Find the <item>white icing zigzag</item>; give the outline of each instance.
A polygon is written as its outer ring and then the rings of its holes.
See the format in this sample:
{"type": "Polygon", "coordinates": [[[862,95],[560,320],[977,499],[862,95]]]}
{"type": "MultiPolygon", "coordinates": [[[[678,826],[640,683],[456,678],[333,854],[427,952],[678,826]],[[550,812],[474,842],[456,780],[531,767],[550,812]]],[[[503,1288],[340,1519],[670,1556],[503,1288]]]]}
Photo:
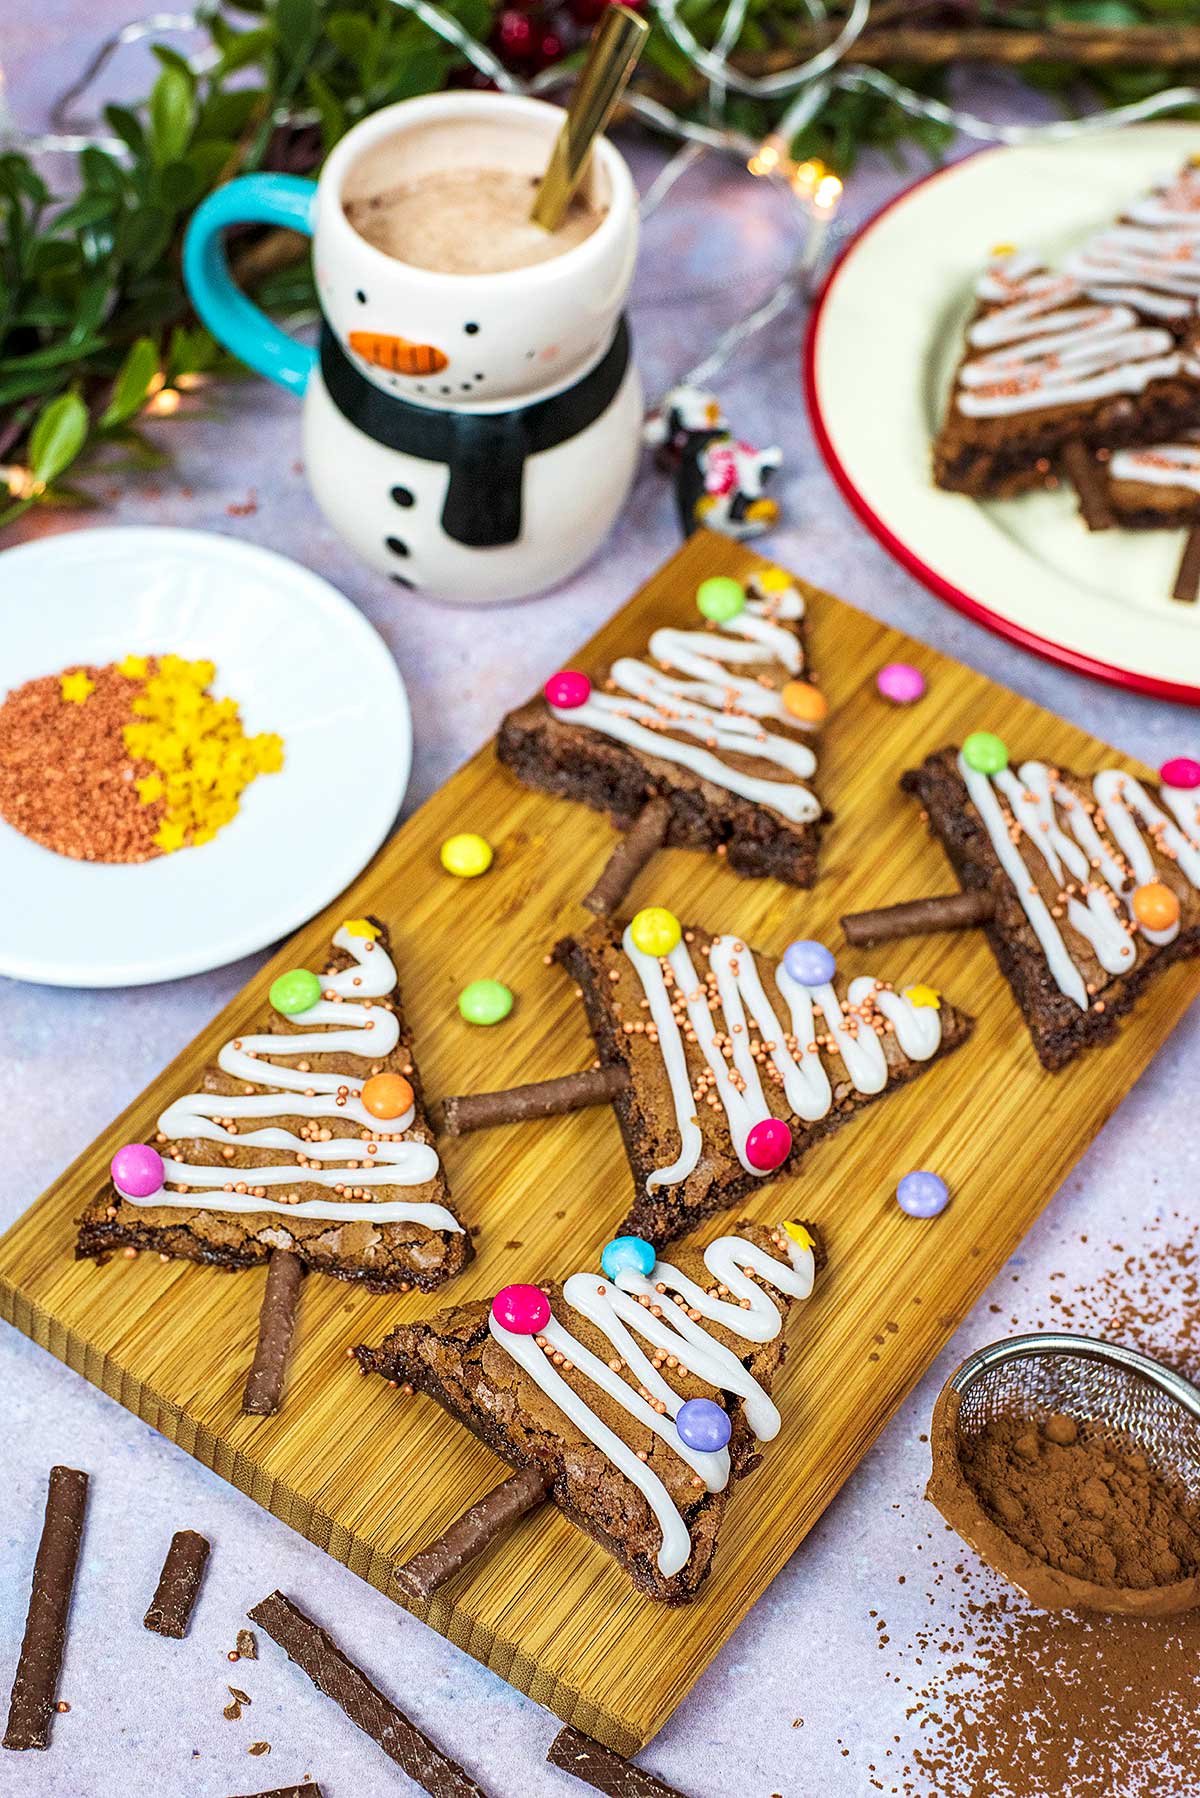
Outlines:
{"type": "MultiPolygon", "coordinates": [[[[144,1206],[317,1218],[335,1221],[367,1219],[377,1224],[416,1222],[436,1230],[459,1233],[462,1227],[445,1206],[397,1200],[370,1201],[366,1188],[419,1186],[434,1178],[440,1165],[436,1149],[421,1140],[379,1141],[383,1126],[364,1106],[359,1093],[366,1078],[280,1066],[271,1058],[346,1053],[377,1064],[394,1050],[400,1035],[395,1012],[373,1003],[395,989],[396,968],[381,943],[342,927],[334,934],[333,944],[355,956],[355,966],[322,978],[323,998],[291,1020],[299,1025],[338,1026],[286,1034],[246,1035],[224,1044],[217,1057],[218,1068],[234,1078],[270,1091],[234,1095],[190,1093],[173,1101],[160,1116],[157,1129],[170,1143],[197,1138],[230,1146],[281,1150],[279,1162],[248,1169],[193,1164],[164,1157],[164,1189],[143,1199],[122,1193],[127,1202],[144,1206]],[[231,1133],[224,1120],[278,1117],[281,1113],[307,1119],[349,1119],[371,1133],[369,1141],[357,1136],[301,1137],[279,1126],[231,1133]],[[278,1203],[259,1190],[300,1184],[346,1189],[346,1199],[278,1203]],[[201,1195],[209,1188],[220,1189],[212,1198],[201,1195]]],[[[399,1136],[413,1124],[414,1108],[389,1123],[386,1134],[399,1136]]]]}
{"type": "Polygon", "coordinates": [[[691,1537],[682,1516],[659,1476],[603,1421],[556,1370],[548,1356],[558,1354],[673,1449],[710,1491],[723,1490],[731,1476],[728,1450],[702,1451],[687,1447],[672,1422],[683,1401],[635,1341],[634,1332],[698,1378],[743,1400],[748,1424],[759,1440],[772,1440],[782,1425],[777,1408],[735,1353],[716,1341],[692,1314],[699,1314],[753,1344],[773,1340],[782,1326],[781,1310],[745,1269],[793,1299],[807,1299],[815,1282],[812,1247],[787,1236],[789,1263],[782,1262],[747,1240],[732,1235],[719,1238],[704,1253],[705,1266],[730,1299],[707,1292],[669,1263],[657,1260],[651,1277],[623,1271],[615,1281],[590,1273],[573,1274],[563,1285],[565,1302],[609,1337],[616,1358],[649,1397],[643,1397],[620,1371],[595,1355],[553,1317],[538,1337],[509,1331],[490,1314],[491,1336],[523,1367],[564,1414],[643,1493],[663,1532],[657,1565],[666,1578],[682,1570],[691,1555],[691,1537]],[[684,1303],[668,1302],[665,1294],[675,1293],[684,1303]]]}
{"type": "Polygon", "coordinates": [[[872,1008],[893,1026],[901,1048],[911,1060],[929,1060],[941,1043],[941,1019],[937,1006],[919,1006],[868,976],[856,978],[848,987],[849,1017],[831,982],[811,988],[798,984],[779,963],[774,982],[788,1010],[789,1025],[785,1028],[763,986],[751,950],[733,936],[713,938],[709,956],[724,1019],[723,1038],[730,1047],[732,1066],[718,1040],[718,1021],[709,1004],[710,990],[697,972],[684,937],[663,961],[638,949],[628,928],[622,942],[645,991],[674,1102],[682,1149],[676,1162],[651,1174],[647,1190],[684,1181],[700,1160],[702,1137],[680,1023],[673,1008],[673,993],[682,996],[689,1026],[714,1078],[713,1090],[724,1108],[735,1152],[745,1171],[763,1177],[746,1157],[746,1140],[754,1125],[771,1116],[747,1023],[748,1010],[765,1052],[780,1077],[792,1113],[808,1122],[826,1116],[833,1103],[832,1089],[816,1043],[815,1009],[819,1009],[856,1089],[869,1095],[883,1090],[889,1075],[884,1049],[867,1015],[872,1008]]]}
{"type": "Polygon", "coordinates": [[[957,765],[993,846],[1045,954],[1050,972],[1060,990],[1086,1011],[1091,1001],[1082,975],[1066,945],[1056,917],[1031,880],[1021,843],[1035,848],[1062,889],[1057,907],[1075,932],[1089,943],[1101,967],[1113,975],[1128,971],[1137,960],[1136,931],[1154,945],[1168,944],[1178,934],[1179,923],[1160,931],[1136,923],[1131,902],[1136,887],[1158,881],[1156,865],[1143,833],[1150,834],[1196,889],[1200,890],[1200,791],[1162,786],[1161,797],[1174,815],[1173,822],[1135,777],[1114,769],[1099,772],[1092,781],[1096,808],[1087,807],[1049,766],[1033,760],[990,776],[972,769],[960,753],[957,765]],[[1012,840],[1010,821],[996,795],[1003,793],[1021,830],[1020,842],[1012,840]]]}
{"type": "Polygon", "coordinates": [[[717,629],[691,631],[665,628],[653,632],[648,647],[652,663],[627,656],[614,662],[609,675],[621,692],[593,691],[583,705],[568,709],[550,708],[563,721],[586,725],[660,760],[677,764],[753,803],[765,805],[796,824],[816,820],[821,804],[802,782],[816,771],[816,757],[805,743],[766,728],[763,720],[783,721],[794,730],[805,728],[785,708],[779,692],[736,670],[774,658],[792,679],[802,674],[800,641],[786,625],[803,617],[804,599],[794,586],[748,602],[740,614],[717,629]],[[793,778],[786,781],[767,779],[734,769],[722,757],[731,752],[773,764],[793,778]],[[678,742],[671,732],[699,739],[695,744],[678,742]]]}
{"type": "Polygon", "coordinates": [[[1114,481],[1127,481],[1166,487],[1185,488],[1200,494],[1200,442],[1162,444],[1113,452],[1108,465],[1109,477],[1114,481]]]}

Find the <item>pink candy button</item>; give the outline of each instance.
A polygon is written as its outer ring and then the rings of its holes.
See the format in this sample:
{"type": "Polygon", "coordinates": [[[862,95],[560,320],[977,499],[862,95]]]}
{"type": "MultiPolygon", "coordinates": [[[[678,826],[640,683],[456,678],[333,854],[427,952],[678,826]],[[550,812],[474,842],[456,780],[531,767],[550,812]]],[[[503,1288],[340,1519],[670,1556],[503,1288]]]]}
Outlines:
{"type": "Polygon", "coordinates": [[[747,1161],[758,1171],[768,1173],[780,1167],[791,1151],[793,1139],[791,1129],[785,1122],[772,1117],[761,1121],[752,1127],[746,1139],[745,1152],[747,1161]]]}
{"type": "Polygon", "coordinates": [[[544,688],[544,695],[550,705],[559,709],[576,709],[586,702],[592,691],[590,679],[581,672],[573,670],[560,670],[550,677],[544,688]]]}
{"type": "Polygon", "coordinates": [[[492,1304],[492,1315],[503,1328],[521,1335],[535,1335],[545,1328],[551,1317],[551,1308],[548,1300],[540,1288],[531,1284],[514,1284],[501,1289],[494,1298],[492,1304]]]}
{"type": "Polygon", "coordinates": [[[1200,787],[1200,762],[1189,757],[1177,757],[1164,762],[1159,771],[1162,782],[1174,788],[1189,790],[1200,787]]]}
{"type": "Polygon", "coordinates": [[[152,1147],[137,1142],[123,1145],[113,1156],[110,1166],[113,1181],[120,1192],[132,1198],[147,1198],[160,1191],[164,1183],[164,1163],[160,1154],[152,1147]]]}
{"type": "Polygon", "coordinates": [[[876,676],[876,688],[884,698],[896,704],[908,704],[919,700],[926,692],[926,681],[920,670],[910,664],[895,662],[881,666],[876,676]]]}

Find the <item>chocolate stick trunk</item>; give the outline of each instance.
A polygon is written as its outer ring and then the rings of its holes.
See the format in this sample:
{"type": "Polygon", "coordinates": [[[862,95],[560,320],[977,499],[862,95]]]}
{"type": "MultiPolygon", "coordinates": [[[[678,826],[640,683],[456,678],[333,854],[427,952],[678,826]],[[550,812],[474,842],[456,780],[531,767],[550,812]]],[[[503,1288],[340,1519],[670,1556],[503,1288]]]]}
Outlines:
{"type": "Polygon", "coordinates": [[[933,896],[841,917],[841,925],[847,942],[854,946],[871,946],[880,942],[920,934],[975,927],[990,920],[994,916],[995,900],[991,892],[969,889],[955,894],[933,896]]]}
{"type": "Polygon", "coordinates": [[[496,1092],[447,1097],[443,1105],[443,1126],[447,1135],[458,1136],[495,1125],[559,1115],[596,1105],[608,1104],[629,1083],[626,1070],[617,1066],[606,1066],[496,1092]]]}
{"type": "Polygon", "coordinates": [[[436,1591],[546,1497],[550,1483],[549,1477],[538,1468],[526,1468],[511,1476],[463,1514],[432,1544],[394,1571],[395,1582],[407,1599],[416,1602],[427,1602],[436,1591]]]}
{"type": "Polygon", "coordinates": [[[640,871],[664,843],[670,820],[670,804],[665,798],[657,797],[647,803],[631,828],[614,849],[600,877],[582,902],[585,908],[599,916],[608,916],[618,908],[640,871]]]}
{"type": "Polygon", "coordinates": [[[210,1552],[208,1539],[191,1530],[182,1530],[173,1536],[153,1599],[143,1620],[145,1628],[165,1636],[180,1639],[185,1636],[210,1552]]]}
{"type": "Polygon", "coordinates": [[[686,1798],[679,1791],[571,1726],[566,1726],[555,1737],[547,1755],[547,1761],[612,1798],[686,1798]]]}
{"type": "Polygon", "coordinates": [[[254,1359],[244,1392],[242,1409],[247,1415],[273,1415],[280,1407],[287,1361],[289,1356],[304,1269],[302,1260],[291,1251],[275,1249],[271,1254],[260,1315],[259,1334],[254,1359]]]}
{"type": "Polygon", "coordinates": [[[1114,519],[1108,495],[1106,476],[1088,448],[1081,440],[1071,439],[1062,447],[1062,467],[1077,492],[1083,521],[1091,532],[1113,527],[1114,519]]]}
{"type": "Polygon", "coordinates": [[[1200,525],[1194,525],[1187,535],[1171,596],[1181,602],[1195,604],[1200,594],[1200,525]]]}
{"type": "Polygon", "coordinates": [[[66,1636],[69,1610],[86,1506],[88,1475],[72,1468],[56,1465],[50,1472],[43,1528],[35,1562],[25,1631],[13,1686],[3,1747],[14,1750],[47,1748],[66,1636]]]}

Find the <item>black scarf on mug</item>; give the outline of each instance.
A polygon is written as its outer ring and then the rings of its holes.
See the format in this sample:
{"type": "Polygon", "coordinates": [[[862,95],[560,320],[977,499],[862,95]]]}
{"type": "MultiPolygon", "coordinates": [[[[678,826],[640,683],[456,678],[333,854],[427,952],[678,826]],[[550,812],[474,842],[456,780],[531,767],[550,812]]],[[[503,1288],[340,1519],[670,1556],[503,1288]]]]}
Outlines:
{"type": "Polygon", "coordinates": [[[552,396],[510,411],[487,413],[434,409],[383,391],[354,365],[325,320],[319,337],[321,370],[328,393],[340,412],[357,429],[387,447],[421,459],[447,465],[451,474],[440,522],[449,538],[474,549],[515,543],[521,537],[525,459],[579,435],[608,409],[622,384],[630,357],[628,325],[622,316],[608,351],[580,381],[552,396]]]}

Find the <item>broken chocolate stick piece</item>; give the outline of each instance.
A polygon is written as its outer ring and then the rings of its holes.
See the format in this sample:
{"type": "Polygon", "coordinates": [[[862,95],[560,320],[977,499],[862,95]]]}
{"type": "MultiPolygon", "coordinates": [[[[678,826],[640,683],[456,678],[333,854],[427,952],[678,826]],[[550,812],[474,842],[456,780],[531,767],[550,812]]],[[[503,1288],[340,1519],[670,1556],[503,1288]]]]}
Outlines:
{"type": "Polygon", "coordinates": [[[537,1468],[525,1468],[508,1478],[460,1516],[437,1540],[394,1571],[395,1583],[410,1601],[425,1602],[432,1598],[436,1591],[528,1512],[544,1501],[551,1483],[550,1475],[537,1468]]]}
{"type": "Polygon", "coordinates": [[[447,1135],[458,1136],[495,1125],[533,1120],[609,1103],[628,1085],[628,1074],[622,1066],[604,1066],[496,1092],[448,1097],[443,1104],[443,1124],[447,1135]]]}
{"type": "Polygon", "coordinates": [[[311,1781],[302,1784],[292,1785],[253,1795],[247,1795],[247,1798],[325,1798],[322,1789],[318,1783],[311,1781]]]}
{"type": "Polygon", "coordinates": [[[1089,531],[1111,529],[1115,521],[1108,494],[1105,472],[1081,439],[1073,438],[1064,443],[1061,453],[1062,465],[1078,496],[1080,513],[1089,531]]]}
{"type": "Polygon", "coordinates": [[[1187,535],[1172,592],[1173,599],[1186,603],[1195,604],[1200,596],[1200,525],[1194,525],[1187,535]]]}
{"type": "Polygon", "coordinates": [[[254,1415],[274,1415],[280,1408],[287,1362],[294,1331],[301,1284],[304,1276],[304,1264],[298,1255],[286,1250],[274,1249],[271,1254],[260,1314],[258,1339],[254,1358],[244,1391],[242,1413],[254,1415]]]}
{"type": "Polygon", "coordinates": [[[250,1619],[285,1651],[324,1695],[330,1698],[384,1753],[433,1798],[489,1798],[482,1788],[456,1763],[448,1758],[346,1657],[330,1636],[282,1593],[276,1590],[247,1613],[250,1619]]]}
{"type": "Polygon", "coordinates": [[[991,920],[995,909],[994,896],[986,890],[970,889],[956,893],[932,896],[844,916],[840,920],[846,941],[853,946],[872,946],[880,942],[915,935],[976,927],[991,920]]]}
{"type": "Polygon", "coordinates": [[[597,915],[606,916],[616,911],[641,870],[664,843],[670,822],[671,808],[667,799],[660,796],[652,799],[645,805],[631,828],[617,845],[597,882],[583,900],[584,907],[597,915]]]}
{"type": "Polygon", "coordinates": [[[3,1747],[13,1750],[44,1749],[48,1746],[66,1634],[69,1610],[86,1506],[88,1475],[72,1468],[56,1465],[50,1472],[43,1528],[35,1562],[25,1631],[13,1685],[3,1747]]]}
{"type": "Polygon", "coordinates": [[[154,1596],[144,1618],[144,1627],[164,1636],[181,1640],[186,1634],[210,1551],[210,1543],[201,1535],[189,1529],[175,1532],[168,1550],[154,1596]]]}
{"type": "Polygon", "coordinates": [[[547,1761],[612,1798],[686,1798],[679,1791],[571,1726],[566,1726],[555,1737],[547,1755],[547,1761]]]}

